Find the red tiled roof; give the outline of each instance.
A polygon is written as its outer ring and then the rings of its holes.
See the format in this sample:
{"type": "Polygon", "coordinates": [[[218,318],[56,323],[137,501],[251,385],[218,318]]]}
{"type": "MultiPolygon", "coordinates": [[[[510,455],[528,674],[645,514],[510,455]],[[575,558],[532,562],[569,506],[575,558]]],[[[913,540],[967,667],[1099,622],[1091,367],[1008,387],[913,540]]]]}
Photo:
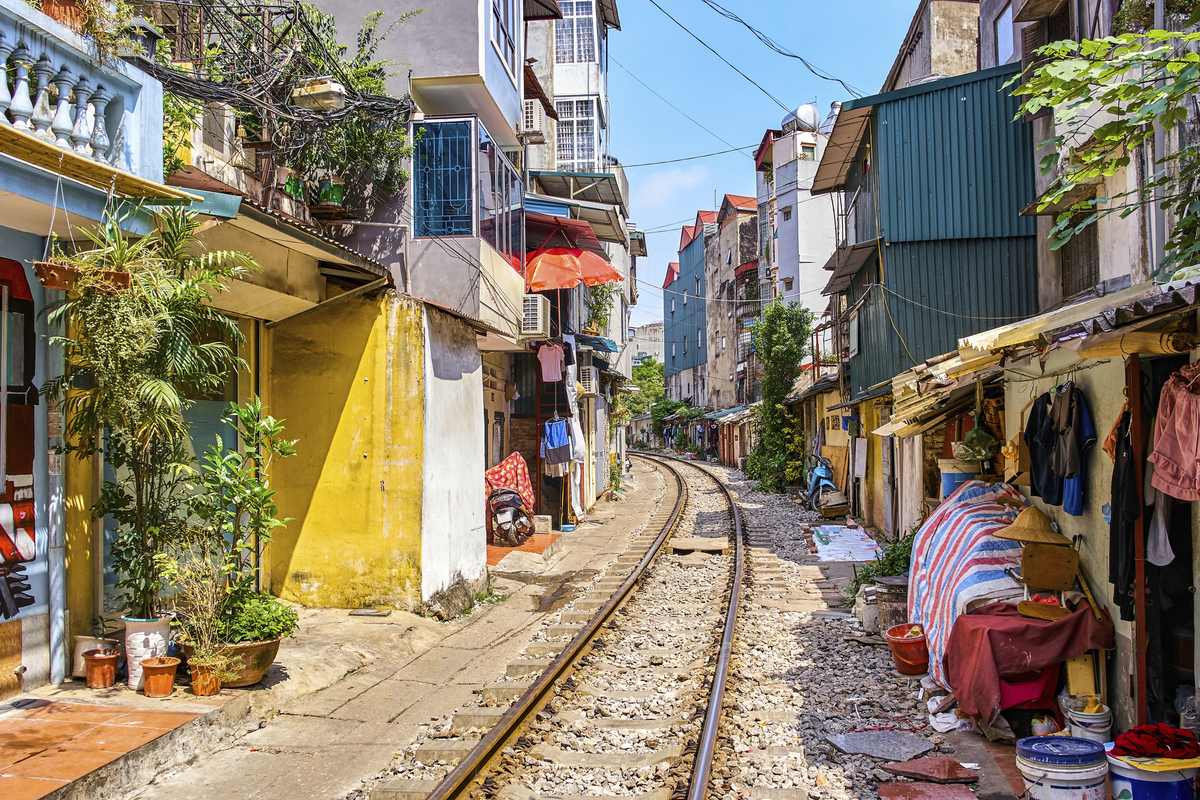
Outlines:
{"type": "Polygon", "coordinates": [[[757,203],[756,198],[752,197],[734,195],[726,193],[725,198],[734,208],[742,209],[757,210],[757,203]]]}
{"type": "Polygon", "coordinates": [[[758,266],[758,261],[752,261],[738,266],[735,270],[735,275],[739,276],[752,270],[756,270],[758,266]]]}
{"type": "Polygon", "coordinates": [[[667,289],[679,275],[679,267],[677,262],[669,262],[662,289],[667,289]]]}

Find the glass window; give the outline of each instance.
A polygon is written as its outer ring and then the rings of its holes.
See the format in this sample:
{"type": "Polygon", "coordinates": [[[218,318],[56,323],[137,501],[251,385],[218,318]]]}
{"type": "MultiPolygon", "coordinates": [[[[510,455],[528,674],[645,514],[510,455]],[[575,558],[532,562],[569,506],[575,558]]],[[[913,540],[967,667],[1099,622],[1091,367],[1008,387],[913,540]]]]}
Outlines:
{"type": "Polygon", "coordinates": [[[596,157],[597,149],[594,107],[592,99],[560,101],[556,103],[556,111],[559,117],[557,124],[557,168],[563,171],[592,172],[597,170],[596,157]]]}
{"type": "Polygon", "coordinates": [[[415,236],[451,236],[472,234],[472,159],[473,153],[471,123],[467,121],[425,122],[418,127],[413,159],[415,236]]]}
{"type": "Polygon", "coordinates": [[[997,65],[1002,65],[1008,62],[1014,54],[1012,7],[1010,2],[994,20],[994,30],[995,36],[997,65]]]}
{"type": "Polygon", "coordinates": [[[516,171],[484,128],[480,125],[479,168],[479,235],[520,271],[524,250],[522,233],[523,187],[516,171]]]}
{"type": "Polygon", "coordinates": [[[592,0],[581,0],[574,2],[559,2],[563,17],[555,23],[555,63],[587,63],[596,61],[595,20],[594,6],[592,0]]]}
{"type": "Polygon", "coordinates": [[[516,73],[516,49],[513,34],[515,13],[513,6],[514,0],[493,0],[493,39],[511,73],[516,73]]]}

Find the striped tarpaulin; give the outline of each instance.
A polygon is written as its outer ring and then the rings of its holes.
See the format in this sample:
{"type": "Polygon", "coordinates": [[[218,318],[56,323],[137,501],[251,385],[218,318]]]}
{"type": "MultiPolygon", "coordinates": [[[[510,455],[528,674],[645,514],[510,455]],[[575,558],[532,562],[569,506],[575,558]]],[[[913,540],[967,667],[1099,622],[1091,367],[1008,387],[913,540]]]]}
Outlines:
{"type": "Polygon", "coordinates": [[[1016,541],[996,538],[993,534],[1015,521],[1019,509],[1001,504],[997,498],[1006,497],[1023,503],[1022,495],[1005,483],[990,485],[981,481],[969,481],[943,502],[919,530],[914,543],[910,571],[908,611],[910,622],[923,625],[930,657],[930,675],[945,687],[945,679],[942,659],[954,621],[960,614],[988,603],[1020,599],[1023,594],[1023,586],[1003,572],[1007,567],[1019,571],[1022,545],[1016,541]]]}

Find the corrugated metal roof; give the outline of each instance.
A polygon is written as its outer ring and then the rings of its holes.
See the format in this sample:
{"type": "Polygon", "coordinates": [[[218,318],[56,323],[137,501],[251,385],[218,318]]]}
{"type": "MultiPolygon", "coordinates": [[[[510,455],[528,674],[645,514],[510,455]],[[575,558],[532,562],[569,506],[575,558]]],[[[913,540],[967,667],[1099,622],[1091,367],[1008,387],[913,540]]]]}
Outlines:
{"type": "Polygon", "coordinates": [[[1003,86],[1020,69],[1018,65],[978,72],[971,81],[948,85],[949,81],[929,84],[922,93],[891,99],[904,91],[884,95],[876,105],[872,130],[880,222],[887,242],[1036,235],[1036,222],[1019,213],[1035,196],[1032,126],[1019,120],[1019,102],[1003,86]]]}

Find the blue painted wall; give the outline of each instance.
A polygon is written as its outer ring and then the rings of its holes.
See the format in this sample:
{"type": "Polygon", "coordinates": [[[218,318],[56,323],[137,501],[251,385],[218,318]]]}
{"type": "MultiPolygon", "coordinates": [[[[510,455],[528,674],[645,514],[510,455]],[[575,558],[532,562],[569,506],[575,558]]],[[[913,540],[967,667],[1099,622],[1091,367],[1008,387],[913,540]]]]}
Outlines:
{"type": "Polygon", "coordinates": [[[679,253],[680,276],[663,291],[664,345],[665,377],[707,363],[706,340],[706,293],[704,262],[704,237],[702,232],[679,253]]]}

